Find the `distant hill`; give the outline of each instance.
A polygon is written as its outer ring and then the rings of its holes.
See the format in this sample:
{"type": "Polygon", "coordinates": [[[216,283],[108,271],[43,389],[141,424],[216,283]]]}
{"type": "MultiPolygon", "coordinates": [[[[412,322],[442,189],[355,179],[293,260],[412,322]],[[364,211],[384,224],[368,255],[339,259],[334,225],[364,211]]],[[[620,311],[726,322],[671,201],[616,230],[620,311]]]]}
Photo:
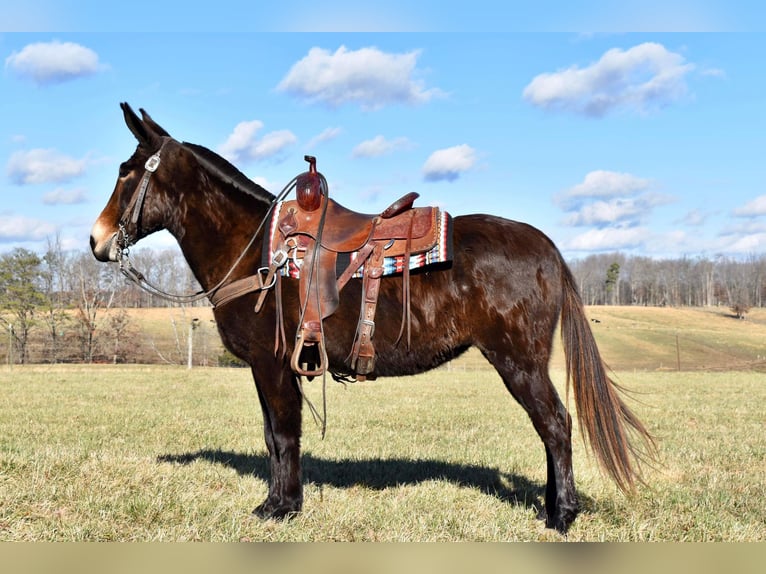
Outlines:
{"type": "MultiPolygon", "coordinates": [[[[585,309],[603,358],[609,367],[616,373],[631,371],[679,370],[685,371],[700,370],[753,370],[766,371],[766,309],[753,309],[744,320],[737,320],[727,308],[688,308],[613,306],[592,306],[585,309]]],[[[453,363],[450,368],[478,369],[489,368],[488,364],[476,349],[472,349],[453,363]]],[[[554,368],[564,369],[563,351],[557,333],[552,364],[554,368]]]]}
{"type": "MultiPolygon", "coordinates": [[[[614,306],[593,306],[586,309],[591,326],[605,361],[614,372],[638,370],[678,370],[710,370],[766,370],[766,309],[753,308],[744,320],[737,320],[727,308],[689,308],[614,306]]],[[[195,364],[216,365],[218,357],[223,351],[210,308],[172,309],[129,309],[134,327],[141,333],[141,353],[144,360],[152,362],[174,361],[185,363],[190,322],[198,318],[193,341],[195,364]]],[[[478,351],[473,349],[447,367],[458,369],[480,369],[491,368],[478,351]]],[[[554,367],[564,369],[563,357],[557,334],[553,362],[554,367]]]]}
{"type": "Polygon", "coordinates": [[[766,309],[753,309],[744,320],[737,319],[727,308],[682,308],[625,306],[621,307],[600,306],[587,308],[593,331],[605,361],[616,371],[633,370],[766,370],[766,309]]]}

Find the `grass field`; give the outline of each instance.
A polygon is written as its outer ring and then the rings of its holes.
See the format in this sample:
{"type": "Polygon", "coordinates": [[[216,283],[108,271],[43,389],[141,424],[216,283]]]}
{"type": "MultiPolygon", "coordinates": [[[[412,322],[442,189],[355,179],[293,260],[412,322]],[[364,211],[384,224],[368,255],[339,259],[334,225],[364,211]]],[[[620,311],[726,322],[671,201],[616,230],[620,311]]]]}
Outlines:
{"type": "MultiPolygon", "coordinates": [[[[304,435],[305,512],[289,522],[261,521],[250,518],[250,510],[266,497],[268,469],[257,398],[247,369],[116,366],[1,367],[0,376],[0,540],[321,541],[562,540],[535,518],[542,499],[545,476],[543,448],[521,408],[509,397],[494,372],[457,365],[417,377],[344,385],[328,382],[329,430],[324,441],[307,413],[304,435]]],[[[630,371],[619,374],[620,382],[639,393],[635,409],[661,443],[661,465],[647,471],[647,485],[632,498],[624,497],[600,474],[577,434],[574,449],[576,483],[584,510],[571,529],[568,540],[766,541],[766,415],[766,374],[746,371],[708,372],[630,371]]],[[[307,390],[318,403],[321,384],[310,383],[307,390]]],[[[610,327],[613,319],[608,317],[596,326],[610,327]]],[[[564,375],[555,368],[554,379],[560,384],[564,375]]]]}
{"type": "Polygon", "coordinates": [[[766,309],[753,309],[746,320],[736,320],[726,308],[685,308],[619,307],[601,306],[587,308],[588,315],[592,320],[591,325],[603,356],[613,369],[620,371],[635,370],[680,370],[685,371],[758,369],[766,372],[766,309]]]}

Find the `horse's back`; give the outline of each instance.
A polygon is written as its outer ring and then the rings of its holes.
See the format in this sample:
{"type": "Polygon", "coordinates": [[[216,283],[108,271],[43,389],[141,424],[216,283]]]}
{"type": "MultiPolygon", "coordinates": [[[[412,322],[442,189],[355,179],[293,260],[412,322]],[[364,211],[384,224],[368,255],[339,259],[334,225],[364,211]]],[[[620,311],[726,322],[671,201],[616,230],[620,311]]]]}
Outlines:
{"type": "Polygon", "coordinates": [[[501,253],[508,258],[525,257],[529,256],[536,257],[544,256],[558,258],[558,250],[550,239],[540,230],[529,224],[488,214],[472,214],[454,217],[455,250],[468,249],[475,250],[483,245],[482,252],[488,247],[490,252],[501,253]]]}
{"type": "MultiPolygon", "coordinates": [[[[399,278],[383,280],[380,291],[375,340],[379,356],[376,369],[379,375],[399,375],[425,371],[455,357],[473,345],[483,350],[498,342],[514,348],[520,356],[530,351],[532,340],[549,340],[555,326],[561,305],[561,257],[552,242],[539,230],[526,224],[489,215],[478,214],[455,217],[453,229],[453,261],[447,268],[413,273],[410,284],[412,341],[410,348],[397,337],[402,321],[402,284],[399,278]]],[[[358,313],[358,293],[342,307],[336,319],[353,321],[358,313]]],[[[335,326],[331,317],[328,326],[335,326]]],[[[344,340],[341,349],[348,343],[344,340]]]]}

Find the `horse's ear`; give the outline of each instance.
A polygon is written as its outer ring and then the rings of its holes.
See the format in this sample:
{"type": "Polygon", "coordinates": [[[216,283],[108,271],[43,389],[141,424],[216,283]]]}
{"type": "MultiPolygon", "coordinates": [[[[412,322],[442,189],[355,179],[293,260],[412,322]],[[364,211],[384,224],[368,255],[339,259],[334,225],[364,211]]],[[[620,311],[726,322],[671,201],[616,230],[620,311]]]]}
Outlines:
{"type": "Polygon", "coordinates": [[[122,113],[125,117],[125,123],[130,131],[137,139],[139,144],[148,147],[152,147],[156,137],[149,129],[147,125],[139,118],[130,106],[125,101],[119,105],[122,109],[122,113]]]}
{"type": "Polygon", "coordinates": [[[123,112],[125,120],[127,126],[141,145],[150,149],[157,147],[159,138],[165,134],[155,132],[151,124],[144,122],[132,109],[127,103],[120,103],[123,112]]]}
{"type": "Polygon", "coordinates": [[[140,112],[145,123],[153,129],[157,133],[162,136],[170,137],[170,135],[167,131],[154,121],[148,113],[142,108],[139,108],[140,112]]]}

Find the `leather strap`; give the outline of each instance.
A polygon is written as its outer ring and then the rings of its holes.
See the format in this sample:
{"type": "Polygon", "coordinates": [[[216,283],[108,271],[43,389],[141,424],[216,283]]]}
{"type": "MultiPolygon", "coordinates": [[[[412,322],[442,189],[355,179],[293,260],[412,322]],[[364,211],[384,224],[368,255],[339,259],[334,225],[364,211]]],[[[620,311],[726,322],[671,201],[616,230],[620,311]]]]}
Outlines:
{"type": "Polygon", "coordinates": [[[357,335],[352,349],[350,365],[357,375],[357,380],[362,381],[366,379],[366,375],[374,370],[375,352],[372,340],[374,333],[375,325],[374,321],[381,279],[383,272],[382,261],[383,263],[382,245],[377,243],[367,264],[363,280],[363,303],[357,331],[357,335]]]}
{"type": "Polygon", "coordinates": [[[398,334],[395,345],[398,345],[403,335],[406,327],[407,341],[407,350],[410,350],[411,336],[411,317],[410,294],[410,261],[412,245],[412,230],[414,219],[414,212],[410,212],[410,232],[407,237],[405,251],[403,258],[402,295],[402,320],[399,334],[398,334]]]}
{"type": "Polygon", "coordinates": [[[271,264],[268,269],[264,268],[259,269],[256,274],[235,280],[219,288],[214,292],[210,293],[209,298],[213,307],[221,306],[243,295],[256,291],[261,291],[255,306],[255,313],[259,312],[263,305],[266,296],[271,287],[275,285],[278,276],[277,271],[287,262],[287,255],[283,250],[279,250],[274,256],[271,264]],[[261,274],[266,271],[265,280],[261,274]]]}
{"type": "Polygon", "coordinates": [[[258,274],[236,280],[222,287],[217,291],[209,296],[213,307],[219,307],[239,297],[252,292],[261,290],[263,285],[261,280],[261,276],[258,274]]]}

